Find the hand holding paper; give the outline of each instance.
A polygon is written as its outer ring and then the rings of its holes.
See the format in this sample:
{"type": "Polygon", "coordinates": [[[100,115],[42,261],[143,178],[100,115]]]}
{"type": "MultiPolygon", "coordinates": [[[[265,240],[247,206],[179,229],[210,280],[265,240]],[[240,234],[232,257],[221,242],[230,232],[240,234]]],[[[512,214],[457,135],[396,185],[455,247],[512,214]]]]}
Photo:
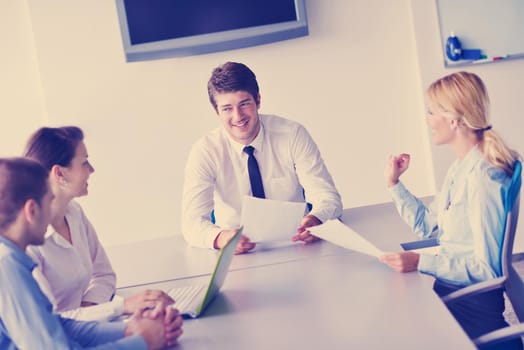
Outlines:
{"type": "Polygon", "coordinates": [[[299,225],[304,215],[306,203],[302,202],[291,202],[257,198],[249,196],[245,196],[243,202],[241,223],[244,227],[244,234],[249,237],[252,242],[256,242],[280,240],[286,240],[290,241],[292,236],[296,234],[299,225]]]}
{"type": "Polygon", "coordinates": [[[330,220],[319,226],[310,227],[309,230],[312,234],[327,241],[345,248],[373,256],[378,257],[384,254],[383,252],[371,243],[356,232],[338,220],[330,220]]]}

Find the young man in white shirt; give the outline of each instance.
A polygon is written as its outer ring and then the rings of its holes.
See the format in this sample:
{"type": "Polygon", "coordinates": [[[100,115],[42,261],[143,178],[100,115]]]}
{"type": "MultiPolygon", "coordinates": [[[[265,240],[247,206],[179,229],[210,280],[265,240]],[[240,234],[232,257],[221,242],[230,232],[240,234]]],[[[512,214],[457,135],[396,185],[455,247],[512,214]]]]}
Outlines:
{"type": "MultiPolygon", "coordinates": [[[[304,127],[296,122],[272,115],[259,114],[260,100],[259,87],[254,73],[242,63],[228,62],[213,70],[208,86],[209,99],[223,126],[208,133],[193,145],[186,165],[183,193],[182,231],[189,245],[219,249],[231,238],[240,223],[242,200],[246,194],[276,200],[302,202],[307,201],[312,207],[311,211],[305,215],[292,240],[310,243],[318,239],[311,235],[307,228],[320,224],[326,220],[338,218],[342,213],[342,203],[331,176],[327,169],[315,143],[304,127]],[[249,157],[245,149],[246,145],[253,147],[263,186],[262,195],[254,194],[250,180],[247,163],[249,157]],[[215,220],[210,217],[213,212],[215,220]]],[[[256,245],[244,234],[237,245],[236,254],[244,253],[253,249],[256,245]]]]}

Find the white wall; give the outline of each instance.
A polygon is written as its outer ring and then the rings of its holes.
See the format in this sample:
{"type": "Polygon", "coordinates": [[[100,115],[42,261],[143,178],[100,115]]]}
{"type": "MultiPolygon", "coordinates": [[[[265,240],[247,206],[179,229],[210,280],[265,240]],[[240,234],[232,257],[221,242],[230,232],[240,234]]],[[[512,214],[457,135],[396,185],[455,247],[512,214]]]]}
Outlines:
{"type": "MultiPolygon", "coordinates": [[[[521,134],[524,127],[524,119],[521,105],[524,100],[524,88],[522,87],[524,75],[524,59],[501,61],[496,63],[492,63],[450,68],[444,68],[444,58],[440,43],[436,5],[436,1],[420,0],[411,0],[417,51],[422,87],[424,91],[430,83],[440,77],[461,70],[471,71],[479,75],[487,85],[491,102],[491,120],[494,130],[501,134],[511,147],[524,154],[524,139],[521,134]]],[[[453,159],[452,153],[445,147],[439,147],[431,146],[432,156],[435,169],[435,175],[437,187],[441,185],[446,171],[453,159]]],[[[524,223],[518,226],[514,252],[524,252],[524,223]]],[[[521,206],[520,218],[524,218],[524,206],[521,206]]]]}
{"type": "MultiPolygon", "coordinates": [[[[262,112],[277,114],[302,122],[315,138],[333,175],[346,208],[390,200],[381,176],[388,154],[405,151],[413,154],[412,167],[404,179],[413,191],[422,196],[432,194],[434,190],[429,144],[424,125],[422,96],[409,1],[367,0],[308,0],[307,7],[311,35],[302,38],[251,48],[199,56],[130,63],[125,62],[114,1],[26,0],[29,13],[15,13],[14,19],[32,27],[40,80],[45,107],[40,114],[47,114],[51,125],[76,124],[84,129],[90,157],[96,169],[90,181],[90,195],[81,201],[104,244],[117,244],[171,235],[180,233],[180,208],[183,168],[190,145],[206,131],[219,124],[207,99],[206,84],[212,68],[228,60],[242,61],[255,70],[261,87],[262,112]]],[[[21,103],[26,96],[8,95],[17,104],[21,103]]],[[[0,7],[0,22],[9,16],[0,7]]],[[[25,61],[31,54],[19,53],[25,61]]]]}
{"type": "Polygon", "coordinates": [[[9,0],[0,2],[0,40],[1,44],[0,65],[0,157],[21,155],[25,140],[31,132],[45,122],[45,117],[38,66],[36,59],[30,19],[26,2],[9,0]]]}

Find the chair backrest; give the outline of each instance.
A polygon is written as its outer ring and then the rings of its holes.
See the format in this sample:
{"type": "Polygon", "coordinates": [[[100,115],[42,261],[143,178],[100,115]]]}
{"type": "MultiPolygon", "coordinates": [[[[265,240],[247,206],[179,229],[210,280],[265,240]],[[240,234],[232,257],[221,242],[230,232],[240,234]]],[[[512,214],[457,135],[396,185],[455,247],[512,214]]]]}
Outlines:
{"type": "Polygon", "coordinates": [[[440,298],[448,305],[458,301],[465,297],[475,295],[492,290],[501,288],[505,289],[507,295],[519,320],[524,323],[524,282],[520,277],[513,267],[512,254],[513,256],[513,246],[519,214],[522,165],[520,161],[516,161],[514,168],[514,172],[508,189],[502,195],[506,219],[503,231],[503,236],[500,255],[500,260],[502,276],[500,277],[476,283],[460,289],[440,298]]]}
{"type": "Polygon", "coordinates": [[[513,267],[513,247],[516,231],[519,213],[521,181],[521,170],[522,166],[520,161],[516,161],[511,183],[504,197],[504,203],[507,215],[505,231],[501,255],[501,266],[503,275],[506,279],[504,284],[506,294],[510,301],[514,311],[520,322],[524,322],[524,282],[520,276],[513,267]]]}
{"type": "Polygon", "coordinates": [[[509,270],[512,265],[513,248],[519,214],[520,200],[521,178],[522,166],[520,161],[516,161],[510,185],[507,190],[503,195],[504,206],[506,218],[503,241],[501,248],[501,265],[502,275],[508,277],[509,275],[509,270]]]}

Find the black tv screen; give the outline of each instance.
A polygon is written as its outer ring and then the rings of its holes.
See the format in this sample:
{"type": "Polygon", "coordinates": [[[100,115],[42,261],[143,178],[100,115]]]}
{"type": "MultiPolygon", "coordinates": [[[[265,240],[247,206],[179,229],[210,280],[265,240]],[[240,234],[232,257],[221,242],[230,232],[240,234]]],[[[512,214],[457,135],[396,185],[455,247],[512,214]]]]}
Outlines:
{"type": "Polygon", "coordinates": [[[304,0],[117,0],[117,7],[127,61],[134,61],[168,57],[192,55],[233,49],[268,43],[307,35],[308,31],[304,0]]]}

